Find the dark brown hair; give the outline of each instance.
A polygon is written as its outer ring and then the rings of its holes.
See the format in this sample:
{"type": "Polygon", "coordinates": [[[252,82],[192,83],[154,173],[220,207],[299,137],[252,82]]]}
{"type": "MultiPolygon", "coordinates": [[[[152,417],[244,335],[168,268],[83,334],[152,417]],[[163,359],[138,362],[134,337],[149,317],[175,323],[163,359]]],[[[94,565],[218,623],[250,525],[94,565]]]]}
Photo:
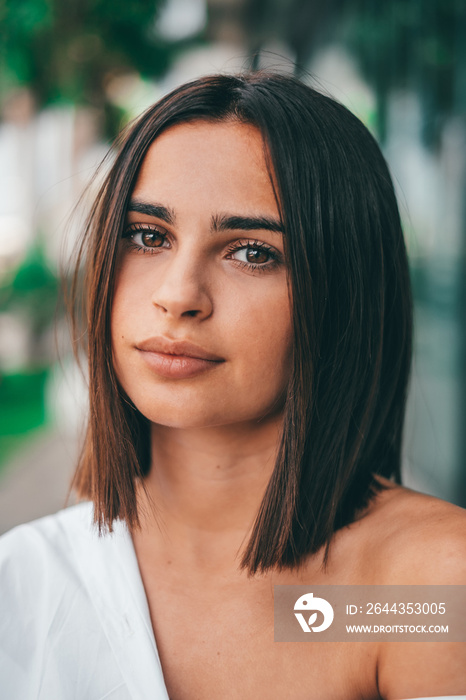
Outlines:
{"type": "Polygon", "coordinates": [[[353,520],[379,487],[374,474],[400,481],[401,441],[411,357],[412,306],[407,259],[393,186],[384,158],[371,134],[353,114],[337,102],[290,77],[260,72],[237,76],[210,76],[177,88],[144,113],[118,140],[115,160],[101,188],[90,215],[78,257],[85,260],[86,314],[90,393],[90,412],[87,436],[73,484],[79,495],[94,501],[96,522],[111,529],[115,518],[125,519],[131,529],[139,525],[135,481],[149,470],[150,439],[147,421],[122,394],[112,363],[110,317],[118,240],[122,234],[127,205],[141,164],[151,143],[169,126],[194,120],[238,120],[257,126],[262,133],[276,184],[277,198],[284,229],[292,297],[294,339],[293,364],[284,411],[284,428],[275,467],[258,513],[242,564],[251,573],[269,568],[300,565],[305,556],[329,544],[335,531],[353,520]]]}

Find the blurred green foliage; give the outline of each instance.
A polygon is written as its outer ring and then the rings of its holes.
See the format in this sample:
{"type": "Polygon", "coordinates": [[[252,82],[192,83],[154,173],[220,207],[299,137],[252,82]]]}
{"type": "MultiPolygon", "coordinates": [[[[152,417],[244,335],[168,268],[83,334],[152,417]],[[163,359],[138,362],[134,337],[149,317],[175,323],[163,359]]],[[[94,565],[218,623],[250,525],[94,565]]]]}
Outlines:
{"type": "Polygon", "coordinates": [[[445,119],[466,110],[466,2],[462,0],[391,0],[387,3],[374,0],[347,0],[344,4],[347,17],[345,24],[344,38],[358,59],[363,72],[376,91],[378,102],[378,135],[382,140],[386,137],[388,96],[393,89],[406,88],[414,90],[420,98],[423,117],[423,136],[425,145],[436,148],[445,119]]]}
{"type": "Polygon", "coordinates": [[[17,372],[5,371],[0,365],[0,467],[22,443],[27,435],[46,423],[47,418],[45,409],[44,390],[51,358],[44,355],[42,341],[47,334],[52,332],[53,325],[58,314],[63,311],[59,304],[60,282],[49,266],[45,256],[43,244],[39,238],[19,266],[3,277],[0,286],[0,313],[10,313],[21,319],[30,332],[31,345],[27,367],[17,372]]]}
{"type": "Polygon", "coordinates": [[[33,336],[38,337],[53,323],[58,306],[60,284],[58,278],[50,268],[46,260],[43,246],[39,238],[28,254],[16,269],[3,279],[0,285],[0,312],[11,312],[17,314],[28,322],[31,328],[33,336]]]}
{"type": "Polygon", "coordinates": [[[0,376],[0,468],[13,451],[24,442],[25,437],[46,422],[46,414],[44,396],[44,388],[48,373],[48,369],[38,369],[27,372],[17,373],[0,376]]]}
{"type": "Polygon", "coordinates": [[[91,105],[109,112],[104,88],[111,77],[129,71],[136,71],[147,77],[157,77],[167,69],[172,48],[157,38],[155,27],[156,16],[164,0],[0,0],[0,80],[5,87],[26,86],[31,88],[39,106],[62,101],[91,105]]]}

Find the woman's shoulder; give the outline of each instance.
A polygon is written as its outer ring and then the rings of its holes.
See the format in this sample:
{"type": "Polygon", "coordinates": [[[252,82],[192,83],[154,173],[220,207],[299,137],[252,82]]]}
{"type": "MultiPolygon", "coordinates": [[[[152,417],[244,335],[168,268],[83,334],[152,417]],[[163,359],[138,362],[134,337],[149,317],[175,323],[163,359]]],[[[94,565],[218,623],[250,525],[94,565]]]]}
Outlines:
{"type": "Polygon", "coordinates": [[[0,618],[0,681],[3,699],[61,698],[108,697],[125,699],[132,696],[121,671],[118,657],[114,653],[111,639],[137,638],[126,619],[130,593],[124,577],[124,544],[127,540],[123,528],[117,527],[114,537],[100,537],[94,524],[92,503],[84,503],[15,528],[0,538],[0,589],[2,593],[2,614],[0,618]]]}
{"type": "Polygon", "coordinates": [[[91,532],[93,516],[92,505],[88,503],[82,503],[59,512],[16,527],[0,537],[0,583],[3,599],[7,599],[11,607],[24,605],[28,601],[33,605],[41,596],[46,597],[63,589],[70,589],[70,583],[77,580],[76,572],[77,568],[73,542],[91,532]]]}
{"type": "MultiPolygon", "coordinates": [[[[419,600],[424,601],[429,593],[426,587],[434,587],[438,596],[446,594],[441,592],[440,586],[466,586],[466,511],[445,501],[385,482],[364,517],[348,528],[348,536],[352,530],[359,541],[357,550],[361,573],[357,583],[366,584],[415,588],[419,600]]],[[[428,694],[438,697],[446,693],[461,694],[466,684],[465,645],[440,642],[421,644],[416,641],[406,641],[402,643],[379,644],[377,655],[377,674],[379,691],[382,697],[417,697],[428,694]]],[[[400,618],[400,624],[409,620],[400,618]]]]}
{"type": "Polygon", "coordinates": [[[25,557],[41,558],[33,555],[43,555],[45,550],[57,553],[62,549],[64,553],[69,552],[68,539],[73,534],[91,532],[93,517],[92,503],[83,502],[55,513],[15,527],[0,537],[0,566],[4,565],[11,559],[18,562],[25,557]]]}
{"type": "Polygon", "coordinates": [[[93,504],[89,501],[82,501],[78,503],[64,508],[54,513],[17,525],[0,536],[0,542],[2,543],[13,535],[23,534],[29,531],[31,533],[34,531],[46,533],[51,533],[70,526],[85,525],[93,521],[93,504]]]}
{"type": "Polygon", "coordinates": [[[364,541],[380,583],[388,584],[453,585],[466,585],[466,510],[438,498],[419,493],[386,481],[383,489],[376,498],[366,517],[362,519],[361,524],[364,529],[364,541]]]}

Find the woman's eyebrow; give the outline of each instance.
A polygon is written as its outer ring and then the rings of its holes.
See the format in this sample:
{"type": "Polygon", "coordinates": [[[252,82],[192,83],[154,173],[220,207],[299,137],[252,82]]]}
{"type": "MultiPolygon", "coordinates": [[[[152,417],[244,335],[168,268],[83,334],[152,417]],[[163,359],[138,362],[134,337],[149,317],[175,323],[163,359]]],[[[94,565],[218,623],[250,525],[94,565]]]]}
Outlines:
{"type": "Polygon", "coordinates": [[[149,203],[136,200],[131,200],[126,211],[132,211],[158,218],[169,224],[174,224],[176,218],[173,210],[160,204],[154,203],[149,203]]]}
{"type": "Polygon", "coordinates": [[[220,215],[213,215],[212,220],[211,228],[213,232],[229,230],[242,230],[246,231],[257,230],[267,230],[278,233],[283,234],[284,230],[283,226],[280,220],[272,217],[251,217],[220,215]]]}
{"type": "MultiPolygon", "coordinates": [[[[212,216],[211,227],[212,232],[219,232],[229,230],[242,230],[246,231],[259,230],[267,230],[278,233],[283,234],[284,230],[281,221],[272,217],[257,216],[257,217],[230,215],[221,215],[217,214],[212,216]]],[[[160,219],[171,225],[175,224],[176,216],[174,210],[160,204],[144,202],[137,200],[131,200],[128,207],[127,211],[133,211],[160,219]]]]}

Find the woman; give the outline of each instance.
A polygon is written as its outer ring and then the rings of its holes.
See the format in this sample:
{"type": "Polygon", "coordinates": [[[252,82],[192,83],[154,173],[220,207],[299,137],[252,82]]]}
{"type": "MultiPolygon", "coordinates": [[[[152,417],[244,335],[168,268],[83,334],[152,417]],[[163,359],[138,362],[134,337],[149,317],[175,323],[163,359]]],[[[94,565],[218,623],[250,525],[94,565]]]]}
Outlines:
{"type": "Polygon", "coordinates": [[[411,302],[407,261],[392,183],[377,145],[362,124],[341,105],[288,77],[257,72],[241,77],[213,76],[180,87],[151,108],[122,136],[116,158],[93,207],[79,257],[86,261],[87,331],[90,382],[89,428],[73,487],[88,502],[9,533],[2,541],[3,598],[15,610],[2,625],[2,659],[8,698],[238,698],[399,699],[466,692],[465,644],[365,643],[278,644],[273,641],[273,585],[466,584],[465,514],[458,508],[400,487],[400,448],[411,352],[411,302]],[[89,525],[94,519],[101,537],[89,525]]]}

